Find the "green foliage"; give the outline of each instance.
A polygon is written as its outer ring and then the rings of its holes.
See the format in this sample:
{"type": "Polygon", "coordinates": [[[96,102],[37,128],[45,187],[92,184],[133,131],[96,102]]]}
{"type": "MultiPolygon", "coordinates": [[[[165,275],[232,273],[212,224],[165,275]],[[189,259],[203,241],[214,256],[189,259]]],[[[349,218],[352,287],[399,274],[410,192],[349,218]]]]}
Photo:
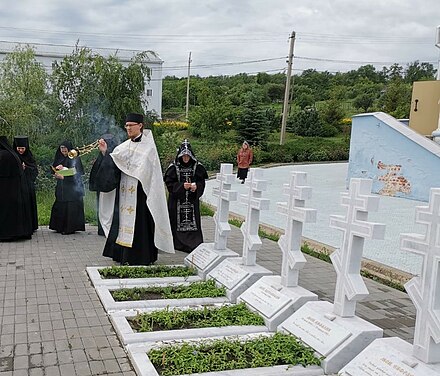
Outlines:
{"type": "Polygon", "coordinates": [[[223,287],[217,287],[214,280],[207,280],[209,281],[193,282],[187,285],[172,285],[161,287],[141,287],[120,289],[111,292],[112,295],[115,301],[132,301],[159,298],[160,299],[177,299],[192,298],[215,297],[221,297],[226,295],[225,288],[223,287]]]}
{"type": "Polygon", "coordinates": [[[318,112],[315,107],[308,107],[293,114],[287,121],[287,130],[299,136],[310,137],[321,136],[325,136],[325,131],[323,122],[318,112]]]}
{"type": "Polygon", "coordinates": [[[410,84],[405,84],[402,79],[397,78],[392,81],[387,87],[381,98],[379,99],[379,103],[381,110],[397,118],[409,118],[411,101],[411,95],[412,89],[410,84]]]}
{"type": "Polygon", "coordinates": [[[72,54],[66,57],[60,62],[55,62],[53,66],[52,82],[53,90],[59,99],[58,108],[60,115],[61,125],[67,137],[74,140],[78,143],[86,144],[107,132],[118,133],[118,124],[123,124],[127,112],[142,112],[146,105],[145,99],[143,99],[144,85],[144,75],[148,75],[149,71],[144,60],[144,53],[134,57],[126,68],[114,55],[106,58],[94,53],[89,49],[76,47],[72,54]]]}
{"type": "Polygon", "coordinates": [[[31,146],[36,143],[42,142],[44,136],[50,133],[51,126],[55,117],[53,96],[48,93],[48,76],[45,71],[43,66],[37,62],[34,52],[29,46],[23,47],[18,46],[12,53],[6,55],[5,59],[0,66],[0,134],[7,136],[11,140],[16,135],[22,134],[30,136],[31,146]]]}
{"type": "Polygon", "coordinates": [[[175,308],[171,310],[167,308],[163,310],[154,311],[150,313],[145,313],[139,314],[130,320],[130,325],[136,332],[146,332],[166,330],[172,330],[196,328],[253,325],[264,325],[264,321],[261,316],[250,311],[243,302],[236,305],[226,305],[214,308],[205,306],[201,309],[188,309],[184,310],[175,308]]]}
{"type": "Polygon", "coordinates": [[[270,125],[273,120],[273,113],[268,113],[266,110],[259,108],[259,103],[254,95],[250,95],[244,105],[240,114],[239,115],[236,129],[237,131],[238,142],[240,143],[246,140],[252,145],[257,145],[264,148],[267,142],[270,125]]]}
{"type": "Polygon", "coordinates": [[[214,209],[213,209],[205,203],[202,200],[200,203],[200,210],[201,216],[209,216],[213,217],[215,213],[214,209]]]}
{"type": "Polygon", "coordinates": [[[321,359],[317,358],[312,349],[302,344],[293,336],[276,332],[273,336],[261,336],[251,340],[243,341],[239,339],[219,339],[195,344],[188,342],[163,346],[149,351],[147,354],[160,376],[165,376],[190,374],[249,368],[268,367],[279,365],[301,365],[305,367],[312,365],[320,365],[321,359]]]}
{"type": "Polygon", "coordinates": [[[114,266],[104,268],[99,270],[99,274],[105,279],[138,278],[168,277],[185,277],[197,275],[197,271],[196,269],[183,266],[161,265],[143,266],[137,266],[133,267],[129,266],[118,266],[114,265],[114,266]]]}
{"type": "Polygon", "coordinates": [[[281,163],[287,163],[313,161],[329,161],[348,160],[349,150],[349,140],[343,137],[333,138],[311,137],[293,137],[286,140],[285,145],[279,145],[279,143],[272,141],[268,143],[267,150],[254,154],[256,163],[268,163],[274,161],[281,163]]]}

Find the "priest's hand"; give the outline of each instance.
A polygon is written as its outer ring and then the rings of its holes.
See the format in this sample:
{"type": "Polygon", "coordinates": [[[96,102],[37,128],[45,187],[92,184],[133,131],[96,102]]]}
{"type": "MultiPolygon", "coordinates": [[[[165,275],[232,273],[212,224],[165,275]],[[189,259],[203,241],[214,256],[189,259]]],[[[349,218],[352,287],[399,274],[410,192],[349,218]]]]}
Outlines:
{"type": "Polygon", "coordinates": [[[63,180],[64,178],[64,176],[57,173],[54,174],[54,175],[56,179],[58,179],[63,180]]]}
{"type": "Polygon", "coordinates": [[[98,148],[102,154],[103,155],[105,155],[107,151],[108,146],[107,145],[106,141],[102,138],[98,140],[98,148]]]}
{"type": "Polygon", "coordinates": [[[61,170],[65,167],[61,164],[57,165],[56,168],[55,166],[56,170],[61,170]]]}
{"type": "Polygon", "coordinates": [[[190,190],[191,188],[191,183],[189,182],[185,182],[184,185],[184,189],[186,190],[190,190]]]}
{"type": "Polygon", "coordinates": [[[191,183],[191,187],[190,188],[191,192],[195,192],[197,188],[197,187],[196,183],[191,183]]]}

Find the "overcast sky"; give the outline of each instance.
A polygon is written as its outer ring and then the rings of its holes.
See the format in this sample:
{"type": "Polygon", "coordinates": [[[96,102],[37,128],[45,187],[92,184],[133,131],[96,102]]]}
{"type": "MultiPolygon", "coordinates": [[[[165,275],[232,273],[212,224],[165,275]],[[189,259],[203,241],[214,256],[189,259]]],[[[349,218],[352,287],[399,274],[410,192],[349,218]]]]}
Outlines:
{"type": "Polygon", "coordinates": [[[191,74],[205,76],[265,72],[272,73],[285,71],[289,46],[289,38],[292,31],[296,32],[294,56],[294,74],[308,68],[332,72],[356,69],[361,65],[372,64],[379,70],[396,62],[403,66],[416,60],[432,63],[437,69],[440,53],[440,48],[435,47],[436,29],[440,22],[440,4],[438,0],[421,0],[416,2],[407,0],[272,0],[268,1],[254,0],[74,0],[0,0],[0,41],[6,41],[74,45],[79,38],[80,45],[155,51],[164,62],[164,75],[187,76],[188,52],[192,53],[191,74]]]}

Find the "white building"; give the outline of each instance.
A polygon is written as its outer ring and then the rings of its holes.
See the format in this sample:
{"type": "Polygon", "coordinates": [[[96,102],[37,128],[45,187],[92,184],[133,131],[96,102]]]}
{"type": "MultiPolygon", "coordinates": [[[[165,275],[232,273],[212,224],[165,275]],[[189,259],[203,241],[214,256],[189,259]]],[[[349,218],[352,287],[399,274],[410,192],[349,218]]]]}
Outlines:
{"type": "MultiPolygon", "coordinates": [[[[162,69],[163,61],[153,52],[147,52],[145,55],[147,59],[146,63],[151,70],[149,82],[145,77],[145,94],[148,104],[148,110],[153,111],[161,118],[162,102],[162,69]]],[[[22,46],[28,45],[34,49],[36,58],[45,68],[49,74],[52,70],[52,62],[61,60],[66,56],[71,55],[75,47],[71,46],[53,45],[43,44],[21,43],[22,46]]],[[[116,56],[123,65],[128,65],[133,57],[141,51],[125,49],[95,48],[91,51],[104,57],[116,56]]],[[[18,43],[0,41],[0,62],[4,59],[7,54],[13,52],[18,43]]]]}

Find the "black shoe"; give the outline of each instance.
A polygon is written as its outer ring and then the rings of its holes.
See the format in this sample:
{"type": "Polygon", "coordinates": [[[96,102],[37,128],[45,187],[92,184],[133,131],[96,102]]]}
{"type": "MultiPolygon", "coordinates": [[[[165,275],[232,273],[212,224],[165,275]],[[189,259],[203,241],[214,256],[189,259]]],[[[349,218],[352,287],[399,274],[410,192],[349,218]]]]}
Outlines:
{"type": "Polygon", "coordinates": [[[244,184],[246,182],[243,180],[242,179],[241,184],[244,184]]]}

